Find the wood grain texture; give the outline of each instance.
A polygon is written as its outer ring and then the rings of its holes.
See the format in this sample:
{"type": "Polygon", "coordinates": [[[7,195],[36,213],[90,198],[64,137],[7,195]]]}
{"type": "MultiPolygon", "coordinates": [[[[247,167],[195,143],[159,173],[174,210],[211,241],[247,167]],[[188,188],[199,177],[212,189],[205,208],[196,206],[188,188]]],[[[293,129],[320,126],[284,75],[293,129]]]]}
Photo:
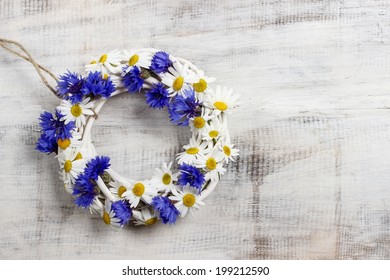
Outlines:
{"type": "MultiPolygon", "coordinates": [[[[63,189],[59,179],[56,159],[40,154],[33,149],[38,136],[37,116],[44,110],[53,110],[59,103],[42,84],[31,65],[0,50],[0,175],[1,189],[0,258],[5,259],[342,259],[390,259],[390,243],[390,5],[388,1],[333,0],[191,1],[76,1],[0,0],[1,36],[17,40],[24,44],[40,63],[59,75],[67,69],[81,71],[83,62],[114,48],[155,47],[192,61],[211,76],[217,77],[217,83],[231,87],[242,96],[243,105],[229,119],[230,134],[242,152],[238,162],[230,165],[218,188],[207,198],[205,207],[192,217],[186,217],[173,227],[161,225],[148,228],[130,228],[117,233],[112,231],[96,218],[74,206],[71,198],[63,189]]],[[[188,139],[189,131],[171,126],[166,112],[148,109],[141,95],[113,97],[103,109],[94,128],[93,136],[99,152],[110,156],[116,170],[133,178],[149,177],[160,162],[172,160],[179,149],[188,139]]]]}

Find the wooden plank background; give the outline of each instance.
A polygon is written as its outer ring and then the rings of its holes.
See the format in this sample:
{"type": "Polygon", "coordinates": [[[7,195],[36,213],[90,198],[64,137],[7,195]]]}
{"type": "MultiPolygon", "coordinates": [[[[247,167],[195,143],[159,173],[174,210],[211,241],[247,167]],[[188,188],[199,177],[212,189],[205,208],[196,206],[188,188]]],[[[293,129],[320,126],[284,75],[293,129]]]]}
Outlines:
{"type": "MultiPolygon", "coordinates": [[[[32,66],[0,49],[0,179],[1,187],[0,258],[5,259],[273,259],[390,259],[390,47],[390,3],[386,0],[351,0],[169,1],[78,1],[0,0],[1,36],[21,41],[37,60],[57,74],[70,70],[81,71],[84,63],[114,48],[155,47],[192,61],[221,84],[235,89],[244,103],[229,119],[231,135],[242,152],[238,163],[230,165],[218,188],[207,198],[205,206],[192,217],[187,217],[173,226],[160,225],[113,232],[98,219],[75,207],[59,181],[57,161],[34,150],[38,127],[37,118],[43,110],[53,110],[59,103],[42,84],[32,66]]],[[[189,136],[188,130],[170,125],[166,112],[148,109],[141,95],[123,95],[112,99],[106,104],[94,128],[93,136],[99,152],[110,156],[116,170],[133,178],[147,178],[162,161],[171,161],[189,136]]]]}

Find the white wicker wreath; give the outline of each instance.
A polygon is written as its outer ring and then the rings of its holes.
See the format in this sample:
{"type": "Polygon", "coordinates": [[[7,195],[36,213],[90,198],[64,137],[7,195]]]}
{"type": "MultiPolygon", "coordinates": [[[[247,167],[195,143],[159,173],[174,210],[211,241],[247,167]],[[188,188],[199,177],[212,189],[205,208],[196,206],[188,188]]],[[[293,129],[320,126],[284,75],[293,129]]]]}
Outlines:
{"type": "Polygon", "coordinates": [[[205,76],[204,72],[186,60],[174,57],[163,51],[148,48],[128,51],[112,51],[91,62],[85,67],[86,71],[84,77],[70,71],[59,77],[57,92],[63,99],[53,114],[44,111],[40,116],[41,136],[37,143],[37,150],[46,153],[56,152],[60,167],[60,177],[64,182],[66,190],[71,193],[77,206],[90,209],[92,213],[98,213],[106,224],[114,228],[120,228],[132,221],[137,225],[150,225],[161,219],[163,223],[175,224],[177,216],[182,217],[203,205],[203,200],[211,193],[226,170],[224,165],[238,157],[238,151],[230,141],[226,117],[237,105],[238,95],[233,95],[231,90],[217,86],[214,91],[210,84],[216,79],[205,76]],[[161,168],[156,168],[152,179],[134,180],[126,178],[114,171],[107,156],[98,156],[91,138],[91,130],[96,117],[108,98],[125,92],[132,93],[141,92],[145,94],[147,102],[151,107],[161,109],[167,106],[171,121],[179,125],[190,126],[193,135],[182,152],[177,155],[178,171],[172,172],[172,163],[163,163],[161,168]]]}

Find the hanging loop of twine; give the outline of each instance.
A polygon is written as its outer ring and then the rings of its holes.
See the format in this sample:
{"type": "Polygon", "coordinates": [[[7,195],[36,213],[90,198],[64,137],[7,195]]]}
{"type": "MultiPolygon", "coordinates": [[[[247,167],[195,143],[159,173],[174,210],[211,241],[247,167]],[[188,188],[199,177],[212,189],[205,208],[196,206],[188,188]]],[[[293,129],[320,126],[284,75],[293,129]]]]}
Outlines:
{"type": "Polygon", "coordinates": [[[44,75],[44,73],[48,74],[51,77],[57,82],[58,82],[58,80],[56,76],[50,71],[46,68],[36,62],[31,55],[24,47],[23,45],[18,42],[11,40],[0,38],[0,47],[1,47],[10,52],[20,57],[29,62],[33,65],[41,79],[48,89],[57,97],[61,99],[61,98],[58,94],[55,88],[51,86],[44,75]],[[18,48],[23,52],[21,53],[17,51],[16,51],[7,45],[12,45],[18,48]]]}

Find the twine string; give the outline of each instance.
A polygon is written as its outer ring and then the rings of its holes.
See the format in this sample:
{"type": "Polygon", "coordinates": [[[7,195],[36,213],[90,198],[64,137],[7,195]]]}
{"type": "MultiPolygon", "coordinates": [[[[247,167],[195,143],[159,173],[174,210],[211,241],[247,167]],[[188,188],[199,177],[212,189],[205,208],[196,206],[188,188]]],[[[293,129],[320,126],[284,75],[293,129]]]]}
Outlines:
{"type": "Polygon", "coordinates": [[[59,81],[58,80],[56,76],[50,71],[46,68],[36,62],[31,55],[24,47],[23,45],[16,41],[11,40],[2,38],[0,38],[0,47],[21,58],[31,63],[34,67],[40,77],[42,81],[49,90],[57,97],[61,99],[54,87],[51,86],[44,75],[44,73],[45,73],[55,80],[57,82],[59,81]],[[6,45],[12,45],[18,48],[23,52],[21,53],[13,49],[6,45]]]}

